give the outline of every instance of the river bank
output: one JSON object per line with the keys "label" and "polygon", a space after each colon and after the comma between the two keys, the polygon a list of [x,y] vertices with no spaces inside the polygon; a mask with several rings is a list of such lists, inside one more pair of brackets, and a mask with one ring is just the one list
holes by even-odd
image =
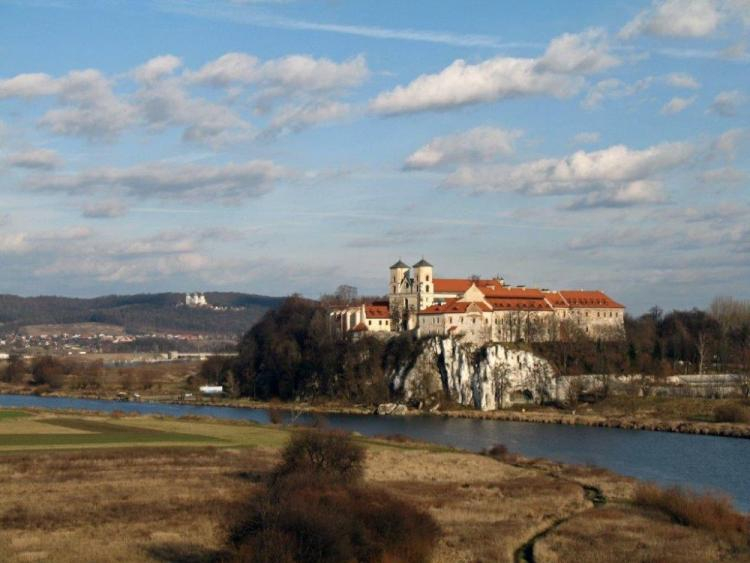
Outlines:
{"label": "river bank", "polygon": [[[510,409],[491,411],[481,411],[465,408],[451,408],[429,411],[409,409],[405,416],[429,416],[567,425],[714,436],[750,439],[750,424],[691,420],[686,417],[655,416],[659,411],[654,406],[654,401],[643,399],[631,401],[628,409],[636,411],[634,415],[622,414],[622,408],[612,408],[610,413],[598,413],[586,404],[578,411],[565,411],[551,407],[533,407],[526,409]],[[294,414],[339,414],[370,415],[376,412],[376,406],[349,404],[338,401],[318,402],[314,403],[300,402],[260,401],[243,398],[195,398],[188,400],[161,395],[140,395],[139,401],[181,405],[216,406],[251,409],[265,409],[271,411],[285,411]],[[690,411],[692,417],[701,412],[705,418],[718,405],[730,403],[726,400],[698,399],[668,399],[660,402],[672,406],[672,410]],[[43,396],[83,399],[116,400],[121,398],[115,393],[78,393],[67,391],[46,392]],[[10,389],[0,388],[0,392],[24,395],[36,395],[31,388],[17,386]],[[696,403],[703,408],[695,408]]]}

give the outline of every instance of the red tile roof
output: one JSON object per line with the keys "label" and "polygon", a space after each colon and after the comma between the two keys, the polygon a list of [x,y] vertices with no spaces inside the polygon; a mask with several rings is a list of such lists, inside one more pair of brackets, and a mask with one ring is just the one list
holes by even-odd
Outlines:
{"label": "red tile roof", "polygon": [[559,292],[571,308],[624,308],[624,306],[616,302],[601,291],[573,290],[562,290]]}
{"label": "red tile roof", "polygon": [[445,278],[441,279],[436,278],[433,280],[434,290],[435,293],[463,293],[470,287],[473,282],[471,279],[449,279]]}
{"label": "red tile roof", "polygon": [[542,298],[527,298],[505,297],[488,297],[487,300],[495,310],[511,310],[534,311],[551,311],[552,307]]}
{"label": "red tile roof", "polygon": [[365,305],[365,312],[366,318],[371,319],[386,319],[390,318],[390,312],[388,307],[380,305]]}

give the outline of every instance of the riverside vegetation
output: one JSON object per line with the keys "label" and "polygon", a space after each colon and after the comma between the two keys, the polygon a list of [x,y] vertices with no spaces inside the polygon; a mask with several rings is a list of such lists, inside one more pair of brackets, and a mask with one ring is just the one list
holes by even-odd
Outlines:
{"label": "riverside vegetation", "polygon": [[[370,337],[354,341],[333,339],[328,328],[326,308],[320,303],[293,296],[268,313],[240,340],[237,358],[213,357],[201,364],[183,363],[106,368],[102,362],[40,357],[28,362],[15,355],[4,366],[0,364],[0,389],[6,392],[50,392],[89,396],[113,397],[117,392],[136,392],[147,398],[172,400],[185,392],[195,392],[202,383],[222,383],[226,391],[225,403],[243,405],[263,405],[270,401],[293,401],[312,409],[339,410],[359,405],[363,411],[377,404],[402,399],[389,385],[388,374],[413,363],[426,343],[406,334],[385,341]],[[690,431],[681,421],[696,425],[696,431],[712,433],[710,425],[716,422],[747,425],[750,420],[750,305],[730,299],[717,299],[708,311],[675,311],[666,315],[657,308],[636,319],[626,318],[626,339],[620,342],[592,341],[574,330],[558,343],[513,343],[508,345],[544,357],[560,376],[573,378],[582,373],[651,374],[634,383],[628,396],[608,394],[605,385],[598,394],[571,394],[564,403],[535,406],[485,413],[473,413],[451,402],[449,397],[438,397],[440,411],[456,416],[509,417],[516,419]],[[675,373],[711,371],[736,373],[735,397],[720,398],[658,397],[653,390],[662,377]],[[744,435],[742,429],[730,433]]]}
{"label": "riverside vegetation", "polygon": [[[652,487],[596,468],[525,459],[497,446],[483,456],[399,439],[372,439],[285,427],[191,419],[89,415],[5,410],[0,412],[0,476],[4,484],[0,505],[0,559],[7,561],[308,561],[353,559],[363,561],[600,561],[750,561],[748,519],[720,498]],[[23,443],[2,441],[10,435],[25,435]],[[46,444],[33,438],[47,435]]]}

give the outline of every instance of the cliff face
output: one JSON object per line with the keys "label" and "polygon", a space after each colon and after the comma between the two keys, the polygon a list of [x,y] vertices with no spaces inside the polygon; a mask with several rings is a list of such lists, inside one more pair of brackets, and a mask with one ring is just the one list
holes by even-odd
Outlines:
{"label": "cliff face", "polygon": [[402,393],[405,401],[435,403],[448,397],[453,402],[483,410],[493,410],[519,403],[538,403],[542,400],[564,400],[567,392],[567,382],[561,378],[556,378],[552,367],[546,360],[526,351],[511,350],[499,344],[490,345],[479,351],[475,351],[451,338],[434,337],[428,341],[412,366],[402,368],[391,375],[391,384],[394,390]]}

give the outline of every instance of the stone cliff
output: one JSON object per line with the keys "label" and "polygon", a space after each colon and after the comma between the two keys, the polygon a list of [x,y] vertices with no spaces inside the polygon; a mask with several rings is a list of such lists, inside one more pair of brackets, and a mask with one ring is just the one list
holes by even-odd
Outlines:
{"label": "stone cliff", "polygon": [[493,410],[520,403],[537,403],[550,400],[565,400],[568,385],[564,378],[557,378],[553,368],[546,360],[527,351],[512,349],[499,344],[494,344],[478,349],[467,346],[450,337],[436,337],[426,340],[421,351],[412,365],[402,367],[390,374],[390,382],[394,391],[402,393],[404,402],[427,404],[435,404],[446,400],[483,410]]}

